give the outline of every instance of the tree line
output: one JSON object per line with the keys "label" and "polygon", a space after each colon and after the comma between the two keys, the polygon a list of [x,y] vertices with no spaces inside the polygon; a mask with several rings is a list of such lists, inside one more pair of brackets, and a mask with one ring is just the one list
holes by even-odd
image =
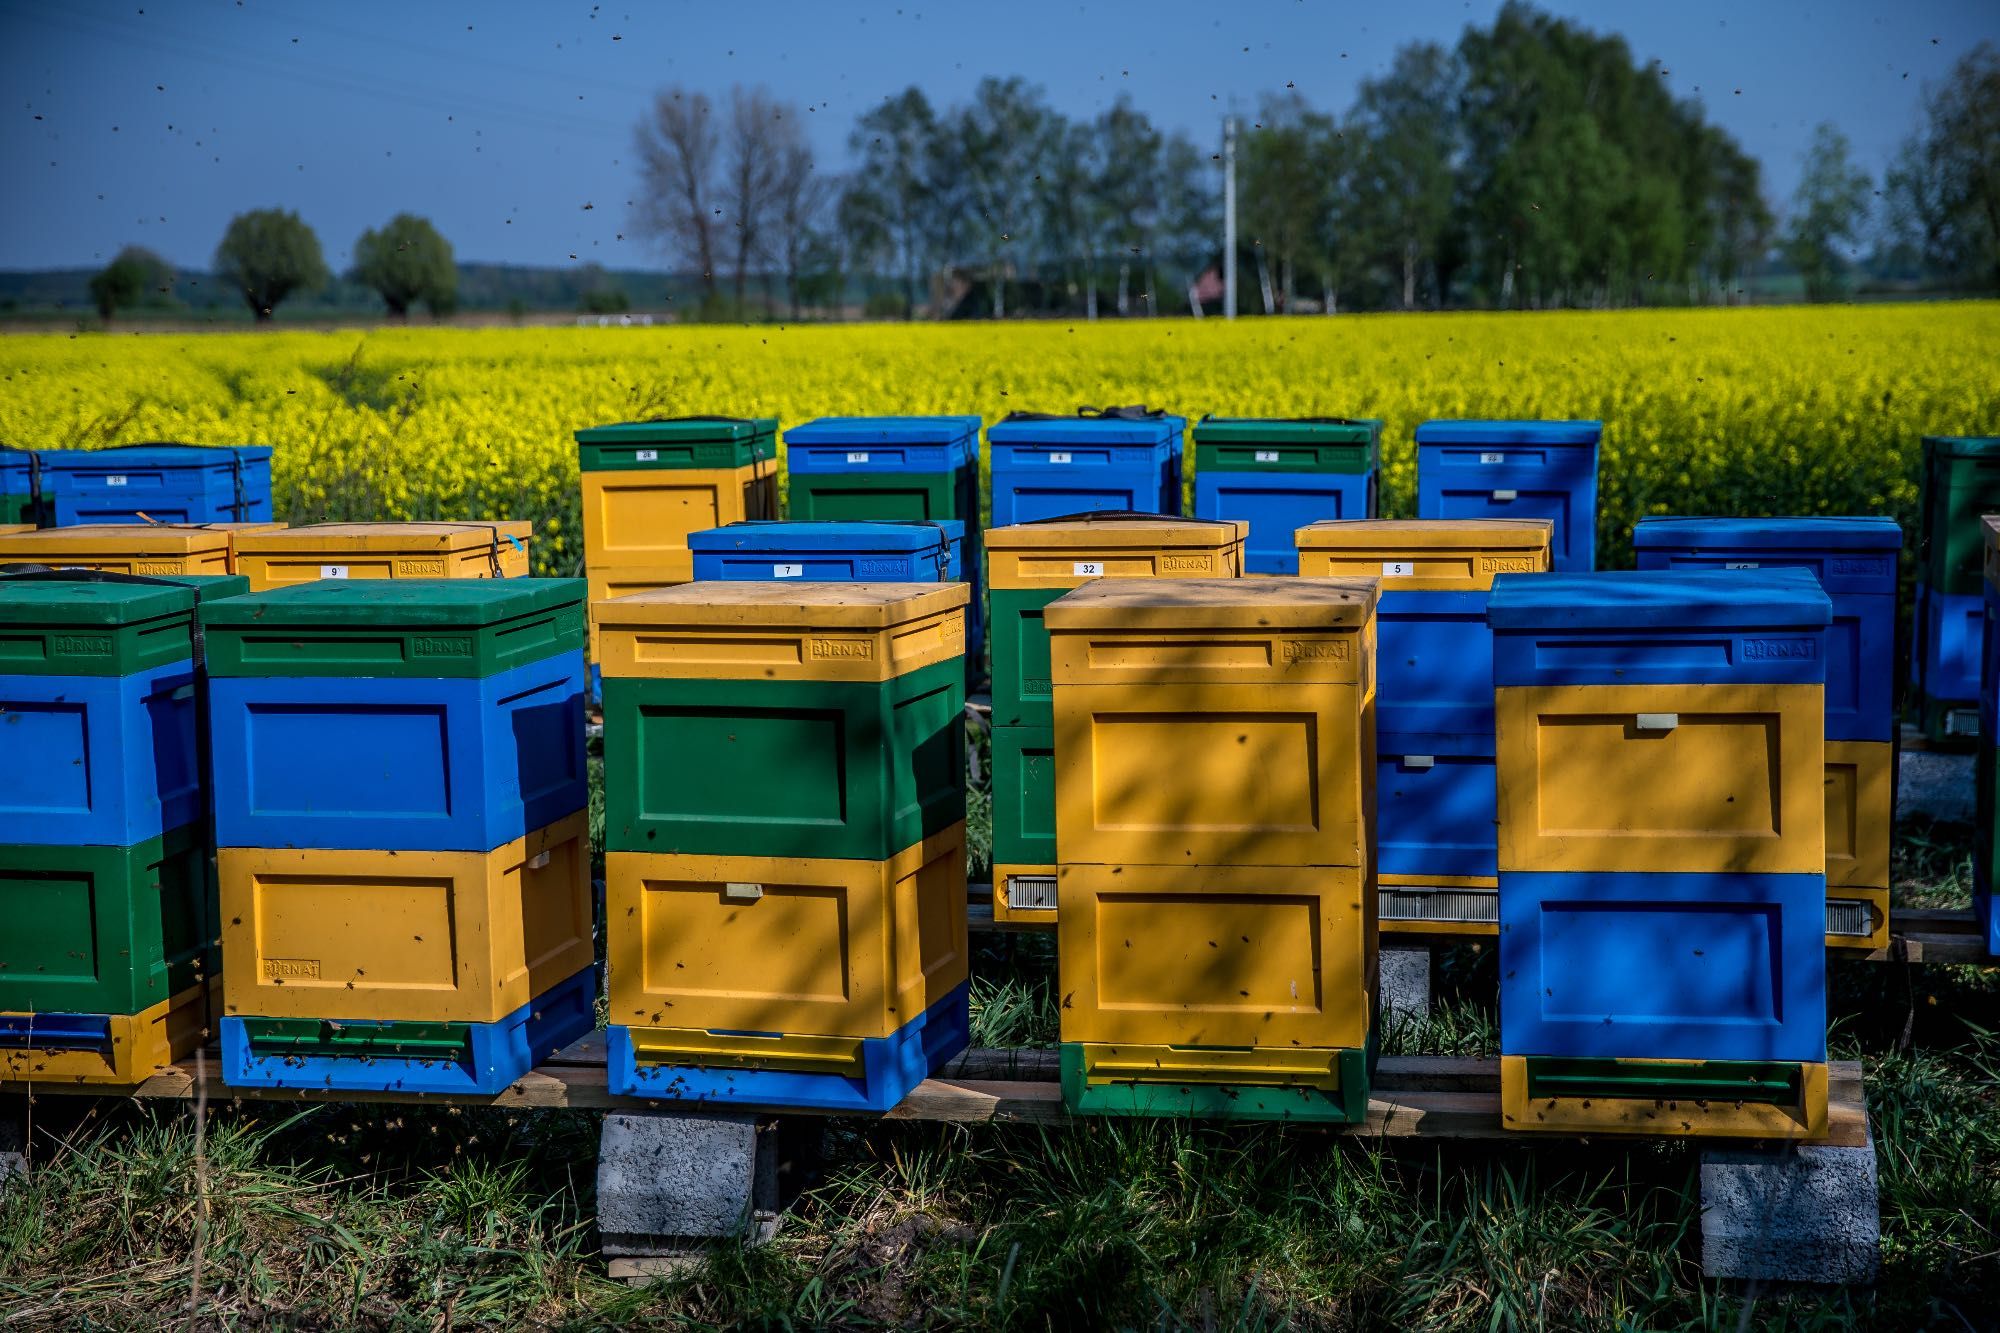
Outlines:
{"label": "tree line", "polygon": [[[1858,274],[1895,284],[1974,291],[2000,289],[2000,52],[1983,43],[1925,95],[1921,121],[1878,183],[1854,163],[1848,140],[1829,124],[1817,128],[1781,227],[1765,194],[1760,164],[1624,43],[1511,0],[1488,27],[1469,27],[1455,45],[1410,44],[1339,113],[1315,108],[1288,86],[1237,120],[1238,272],[1244,311],[1591,307],[1737,300],[1753,272],[1780,265],[1814,301],[1847,295]],[[859,116],[848,137],[849,170],[829,172],[813,159],[803,109],[757,87],[717,98],[681,87],[662,90],[634,129],[639,181],[631,227],[694,280],[696,319],[861,312],[872,317],[1203,313],[1217,308],[1222,290],[1222,149],[1161,128],[1124,97],[1090,120],[1066,118],[1028,81],[983,78],[963,103],[941,107],[912,85]],[[215,254],[216,276],[264,321],[287,296],[324,289],[331,279],[313,231],[297,214],[272,208],[235,217]],[[451,246],[428,220],[404,213],[358,238],[349,280],[374,290],[393,316],[455,309],[459,282]],[[128,247],[89,284],[101,315],[159,303],[175,279],[165,260]],[[579,304],[598,313],[625,309],[627,293],[593,280]]]}

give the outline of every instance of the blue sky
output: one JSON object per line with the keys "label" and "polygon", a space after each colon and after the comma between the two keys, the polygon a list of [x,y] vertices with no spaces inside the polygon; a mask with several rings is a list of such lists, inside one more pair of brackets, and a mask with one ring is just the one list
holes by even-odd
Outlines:
{"label": "blue sky", "polygon": [[[674,82],[716,93],[759,82],[804,107],[824,164],[843,167],[846,135],[860,111],[913,81],[941,103],[961,98],[983,74],[1026,74],[1068,115],[1089,116],[1124,92],[1160,122],[1213,142],[1222,111],[1293,84],[1315,104],[1337,110],[1409,40],[1453,42],[1468,23],[1489,21],[1499,0],[1238,0],[1225,4],[911,0],[879,5],[743,0],[534,4],[508,2],[281,4],[258,0],[0,0],[0,177],[11,184],[0,218],[0,268],[99,264],[124,243],[146,244],[181,266],[206,266],[230,215],[261,205],[297,208],[318,231],[331,263],[344,267],[358,233],[406,209],[432,217],[466,260],[660,267],[663,260],[628,229],[632,128],[654,88]],[[1877,172],[1916,120],[1920,90],[1981,39],[2000,41],[2000,5],[1991,0],[1677,0],[1670,4],[1573,0],[1544,7],[1602,31],[1621,31],[1639,58],[1658,57],[1676,93],[1694,96],[1762,162],[1774,201],[1789,197],[1812,125],[1830,118],[1850,134],[1865,166]]]}

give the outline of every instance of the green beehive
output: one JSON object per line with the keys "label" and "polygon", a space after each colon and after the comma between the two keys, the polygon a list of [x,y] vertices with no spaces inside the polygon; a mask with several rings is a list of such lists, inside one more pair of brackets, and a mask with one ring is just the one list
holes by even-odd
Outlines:
{"label": "green beehive", "polygon": [[[0,673],[30,675],[127,676],[188,659],[198,596],[183,588],[162,586],[162,582],[31,577],[0,579]],[[243,585],[236,576],[217,576]]]}
{"label": "green beehive", "polygon": [[129,847],[0,845],[0,944],[0,1013],[52,1013],[135,1014],[219,973],[215,884],[208,872],[205,836],[196,825],[187,825]]}
{"label": "green beehive", "polygon": [[1975,594],[1983,592],[1983,539],[1980,519],[1985,513],[2000,512],[2000,437],[1926,437],[1922,440],[1924,473],[1921,521],[1918,536],[1918,580],[1933,590],[1949,594]]}
{"label": "green beehive", "polygon": [[1209,416],[1196,423],[1193,432],[1196,471],[1255,472],[1364,473],[1376,469],[1380,420],[1332,418],[1227,418]]}
{"label": "green beehive", "polygon": [[777,418],[739,418],[696,416],[629,422],[592,427],[576,431],[580,471],[632,471],[678,469],[730,469],[776,458]]}
{"label": "green beehive", "polygon": [[578,579],[514,579],[328,580],[292,585],[203,605],[209,673],[214,676],[481,678],[585,646],[585,581]]}

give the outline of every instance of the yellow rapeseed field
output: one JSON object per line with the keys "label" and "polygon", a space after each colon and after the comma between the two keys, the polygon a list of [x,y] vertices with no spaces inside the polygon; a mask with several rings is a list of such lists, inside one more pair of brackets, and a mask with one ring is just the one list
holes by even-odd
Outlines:
{"label": "yellow rapeseed field", "polygon": [[537,572],[575,572],[582,563],[573,429],[589,424],[671,413],[774,415],[789,424],[825,414],[1005,412],[1144,402],[1182,413],[1375,416],[1384,419],[1384,512],[1409,513],[1414,489],[1413,426],[1427,417],[1591,417],[1603,419],[1601,559],[1623,562],[1633,519],[1645,512],[1883,512],[1912,517],[1921,434],[2000,434],[2000,303],[1865,307],[1328,317],[1078,323],[472,330],[440,329],[178,335],[24,335],[0,340],[0,441],[39,448],[156,440],[272,444],[278,518],[527,518],[538,522]]}

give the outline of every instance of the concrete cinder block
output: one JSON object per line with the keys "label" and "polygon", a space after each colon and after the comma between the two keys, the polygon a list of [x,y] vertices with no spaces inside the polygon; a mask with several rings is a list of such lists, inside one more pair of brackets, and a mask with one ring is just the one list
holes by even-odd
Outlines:
{"label": "concrete cinder block", "polygon": [[1383,946],[1379,952],[1378,975],[1379,1015],[1385,1034],[1406,1022],[1421,1022],[1430,1015],[1432,950],[1425,948]]}
{"label": "concrete cinder block", "polygon": [[1869,1142],[1860,1148],[1801,1145],[1704,1150],[1701,1157],[1702,1257],[1706,1277],[1837,1285],[1872,1285],[1879,1270],[1880,1225],[1877,1168],[1871,1130]]}
{"label": "concrete cinder block", "polygon": [[597,1175],[597,1211],[606,1255],[670,1253],[719,1238],[741,1236],[755,1243],[774,1231],[778,1207],[776,1135],[755,1116],[649,1112],[606,1114],[602,1128]]}

